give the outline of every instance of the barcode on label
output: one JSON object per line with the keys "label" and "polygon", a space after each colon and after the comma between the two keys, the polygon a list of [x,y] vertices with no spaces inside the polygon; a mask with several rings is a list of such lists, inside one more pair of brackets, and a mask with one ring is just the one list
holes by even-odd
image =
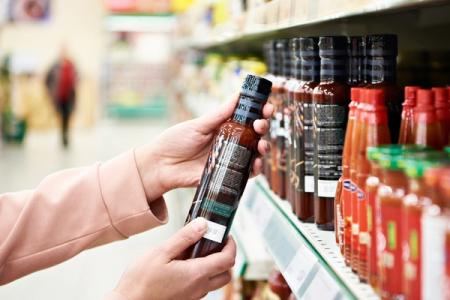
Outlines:
{"label": "barcode on label", "polygon": [[337,185],[338,181],[334,180],[318,180],[318,195],[319,197],[323,197],[334,198],[335,197]]}
{"label": "barcode on label", "polygon": [[208,228],[208,229],[203,238],[219,243],[221,243],[223,239],[226,229],[226,227],[220,224],[215,223],[207,220]]}
{"label": "barcode on label", "polygon": [[306,176],[304,177],[305,181],[305,192],[309,193],[313,193],[314,191],[314,177],[312,176]]}

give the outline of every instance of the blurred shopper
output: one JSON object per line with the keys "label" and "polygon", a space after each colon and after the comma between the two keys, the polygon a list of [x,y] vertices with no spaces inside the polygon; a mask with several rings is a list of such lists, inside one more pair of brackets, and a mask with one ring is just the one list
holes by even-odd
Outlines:
{"label": "blurred shopper", "polygon": [[[68,259],[84,250],[131,236],[167,222],[167,209],[162,195],[171,189],[198,185],[215,134],[221,124],[231,117],[237,103],[237,98],[218,110],[196,119],[178,124],[166,130],[154,142],[135,149],[105,163],[83,168],[66,170],[48,176],[33,190],[0,195],[0,284],[5,284],[35,271],[49,267]],[[113,292],[107,295],[108,300],[181,299],[199,299],[210,291],[220,288],[231,280],[230,270],[234,263],[237,248],[231,237],[222,251],[203,258],[182,260],[183,252],[202,238],[207,231],[206,219],[197,219],[184,227],[171,238],[139,259],[127,269]],[[256,120],[254,124],[255,131],[262,136],[268,131],[268,120]],[[257,150],[263,155],[269,151],[269,144],[260,139]],[[257,158],[253,165],[254,172],[259,173],[262,167],[262,158]],[[269,103],[263,109],[264,118],[270,118],[273,109]]]}
{"label": "blurred shopper", "polygon": [[75,105],[76,95],[76,84],[77,78],[75,65],[68,56],[65,48],[63,46],[59,59],[51,68],[47,74],[46,79],[46,84],[50,96],[61,119],[62,141],[64,147],[67,147],[69,142],[68,138],[69,124],[70,118]]}

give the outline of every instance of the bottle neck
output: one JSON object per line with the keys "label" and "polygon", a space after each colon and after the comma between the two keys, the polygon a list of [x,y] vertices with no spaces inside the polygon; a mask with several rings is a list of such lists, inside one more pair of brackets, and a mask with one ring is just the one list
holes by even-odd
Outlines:
{"label": "bottle neck", "polygon": [[368,56],[367,59],[367,74],[370,79],[370,83],[374,84],[383,83],[389,83],[396,84],[396,56]]}
{"label": "bottle neck", "polygon": [[241,91],[238,102],[232,117],[232,121],[239,124],[243,125],[248,126],[252,125],[255,120],[262,118],[262,109],[264,105],[267,100],[267,96],[253,91]]}
{"label": "bottle neck", "polygon": [[319,82],[320,80],[320,58],[317,56],[311,56],[307,57],[301,56],[300,59],[301,74],[300,78],[302,81],[311,82]]}
{"label": "bottle neck", "polygon": [[348,81],[349,85],[354,86],[358,85],[364,82],[364,70],[363,57],[361,56],[351,56],[349,59],[349,64]]}
{"label": "bottle neck", "polygon": [[320,81],[322,82],[331,81],[336,82],[340,82],[344,83],[347,82],[348,74],[348,60],[346,56],[325,56],[321,55],[320,70]]}

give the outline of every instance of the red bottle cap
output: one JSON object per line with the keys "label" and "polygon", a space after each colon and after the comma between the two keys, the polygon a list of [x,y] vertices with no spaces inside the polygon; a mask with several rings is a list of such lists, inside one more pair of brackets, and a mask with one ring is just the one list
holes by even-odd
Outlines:
{"label": "red bottle cap", "polygon": [[365,92],[365,99],[366,103],[375,107],[378,106],[384,106],[385,102],[384,98],[385,99],[383,90],[379,89],[367,89]]}
{"label": "red bottle cap", "polygon": [[354,101],[359,102],[361,97],[361,91],[365,89],[362,88],[354,87],[352,88],[351,89],[351,100]]}
{"label": "red bottle cap", "polygon": [[434,96],[432,91],[428,89],[419,89],[417,92],[417,100],[416,111],[423,111],[434,110]]}
{"label": "red bottle cap", "polygon": [[417,86],[406,86],[404,90],[405,96],[405,100],[403,104],[404,106],[407,105],[414,106],[416,105],[417,91],[421,88]]}
{"label": "red bottle cap", "polygon": [[448,107],[448,93],[446,88],[440,87],[434,87],[433,89],[432,87],[433,96],[434,94],[435,106],[437,108]]}

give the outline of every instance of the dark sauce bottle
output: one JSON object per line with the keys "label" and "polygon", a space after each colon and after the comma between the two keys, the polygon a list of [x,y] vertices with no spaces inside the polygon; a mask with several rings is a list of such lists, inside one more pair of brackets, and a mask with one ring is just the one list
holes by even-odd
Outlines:
{"label": "dark sauce bottle", "polygon": [[299,219],[305,222],[314,222],[314,176],[313,172],[314,156],[313,131],[313,91],[320,81],[320,61],[318,45],[318,38],[312,37],[303,37],[299,39],[299,48],[298,57],[300,58],[301,74],[301,81],[294,94],[295,104],[295,126],[298,128],[294,130],[298,141],[298,147],[296,153],[296,172],[299,177],[299,181],[296,190],[295,202],[296,214]]}
{"label": "dark sauce bottle", "polygon": [[319,38],[319,54],[321,59],[320,84],[314,89],[313,96],[314,159],[314,179],[315,183],[314,202],[315,222],[320,230],[334,230],[334,200],[338,181],[342,174],[342,155],[348,112],[348,105],[350,101],[350,90],[347,83],[348,77],[348,42],[345,36],[328,36]]}
{"label": "dark sauce bottle", "polygon": [[369,81],[365,88],[374,89],[382,89],[385,96],[386,105],[388,109],[388,121],[390,133],[392,141],[398,141],[399,137],[401,118],[402,104],[403,98],[401,94],[401,91],[396,84],[396,59],[398,51],[397,40],[397,36],[392,34],[385,34],[381,35],[371,35],[367,36],[366,41],[367,41],[366,48],[367,69]]}
{"label": "dark sauce bottle", "polygon": [[239,101],[231,119],[221,126],[215,138],[204,170],[186,221],[187,223],[198,217],[204,217],[208,223],[208,230],[201,240],[188,250],[187,257],[191,258],[207,256],[222,249],[232,223],[237,208],[251,171],[252,162],[257,155],[257,144],[260,137],[253,129],[253,121],[262,118],[262,109],[271,91],[271,82],[258,76],[248,75],[245,80],[239,96]]}

